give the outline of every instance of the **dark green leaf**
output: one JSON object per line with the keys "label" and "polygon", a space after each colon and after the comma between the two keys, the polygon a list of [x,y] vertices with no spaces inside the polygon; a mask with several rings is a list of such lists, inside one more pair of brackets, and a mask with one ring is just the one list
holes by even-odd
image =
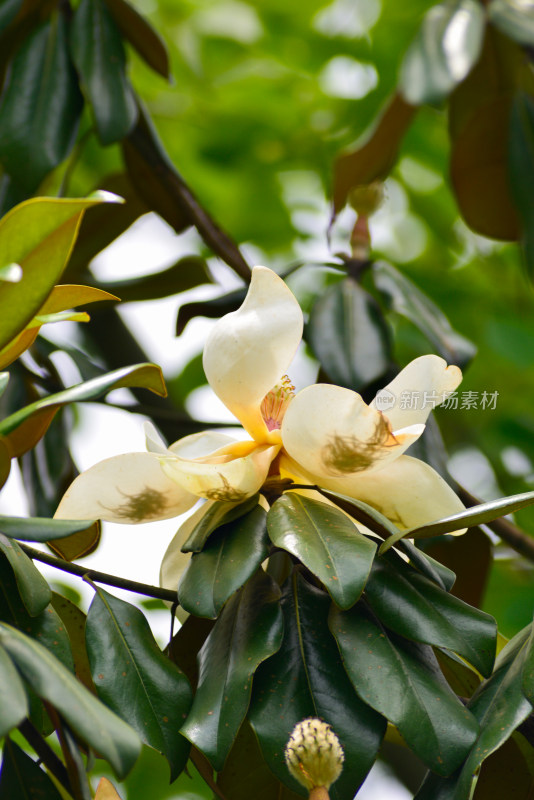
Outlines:
{"label": "dark green leaf", "polygon": [[62,800],[62,796],[58,791],[49,776],[38,766],[36,762],[17,745],[8,738],[4,746],[2,769],[0,775],[0,796],[6,800],[10,799],[17,800]]}
{"label": "dark green leaf", "polygon": [[523,0],[519,3],[513,0],[490,0],[487,7],[488,15],[493,25],[516,42],[526,45],[534,45],[534,3],[530,0]]}
{"label": "dark green leaf", "polygon": [[417,105],[423,103],[434,103],[443,100],[467,75],[478,59],[482,48],[486,20],[483,8],[476,0],[450,0],[431,8],[424,18],[417,36],[405,55],[400,71],[400,89],[407,102]]}
{"label": "dark green leaf", "polygon": [[275,545],[292,553],[314,574],[322,581],[334,601],[343,609],[353,605],[360,596],[365,586],[376,551],[376,545],[366,537],[359,533],[355,524],[344,514],[332,506],[292,492],[286,492],[270,509],[267,519],[269,535]]}
{"label": "dark green leaf", "polygon": [[211,507],[205,513],[201,513],[199,522],[193,528],[191,533],[182,548],[183,553],[192,552],[201,552],[210,535],[221,525],[225,525],[233,521],[246,514],[258,504],[259,495],[257,494],[240,503],[225,501],[215,501]]}
{"label": "dark green leaf", "polygon": [[139,364],[120,369],[68,388],[58,393],[47,396],[25,407],[5,418],[0,424],[0,434],[6,437],[13,455],[20,455],[32,447],[44,434],[57,411],[65,404],[95,400],[116,388],[129,387],[141,387],[149,389],[160,396],[164,396],[166,392],[160,367],[153,364]]}
{"label": "dark green leaf", "polygon": [[[518,91],[513,102],[510,118],[510,128],[508,146],[508,163],[510,182],[510,190],[522,223],[522,236],[526,265],[531,278],[534,274],[534,202],[530,188],[534,179],[534,99],[525,92]],[[531,17],[531,27],[534,32],[534,17]],[[526,19],[523,30],[528,30],[528,23]],[[521,13],[521,17],[528,16]]]}
{"label": "dark green leaf", "polygon": [[314,352],[328,376],[334,383],[358,391],[376,380],[386,373],[390,365],[391,353],[391,334],[376,300],[349,277],[329,288],[313,305],[307,329],[307,338]]}
{"label": "dark green leaf", "polygon": [[94,522],[86,520],[59,520],[43,518],[0,517],[0,531],[7,537],[26,541],[45,542],[53,539],[66,537],[78,531],[85,531]]}
{"label": "dark green leaf", "polygon": [[114,18],[124,37],[128,40],[150,67],[165,78],[170,78],[170,70],[168,54],[163,40],[152,26],[137,12],[133,6],[123,0],[105,0]]}
{"label": "dark green leaf", "polygon": [[392,310],[410,320],[424,333],[440,355],[448,362],[463,368],[470,362],[476,353],[476,347],[467,339],[453,329],[449,321],[437,305],[412,282],[390,264],[380,261],[373,264],[373,275],[376,288],[384,295]]}
{"label": "dark green leaf", "polygon": [[266,524],[266,512],[259,506],[255,506],[252,510],[230,523],[220,526],[208,540],[201,553],[194,553],[178,587],[179,604],[187,611],[201,617],[215,618],[230,596],[248,580],[267,556],[269,547]]}
{"label": "dark green leaf", "polygon": [[346,674],[335,643],[328,629],[327,618],[330,602],[327,594],[310,585],[295,572],[286,584],[282,604],[284,615],[284,638],[279,652],[258,669],[254,682],[254,689],[249,718],[258,738],[263,755],[270,769],[284,784],[298,793],[303,794],[302,787],[289,775],[283,754],[289,735],[297,723],[309,716],[319,717],[330,723],[339,738],[345,752],[345,762],[341,776],[330,789],[331,800],[351,800],[373,764],[385,730],[385,720],[358,698]]}
{"label": "dark green leaf", "polygon": [[20,677],[7,652],[0,646],[0,736],[4,736],[19,724],[28,715],[28,701],[25,688]]}
{"label": "dark green leaf", "polygon": [[154,639],[146,618],[139,609],[99,589],[88,612],[86,626],[87,649],[94,683],[98,694],[106,704],[136,730],[144,742],[164,754],[171,766],[171,781],[175,779],[185,765],[190,746],[178,732],[191,703],[191,691],[186,677],[161,651]]}
{"label": "dark green leaf", "polygon": [[477,769],[487,757],[497,750],[532,711],[532,707],[522,692],[522,678],[531,630],[529,626],[511,640],[498,656],[492,677],[481,684],[469,702],[468,707],[480,724],[480,733],[472,750],[461,769],[444,781],[429,775],[416,796],[417,800],[463,800],[469,798]]}
{"label": "dark green leaf", "polygon": [[124,777],[133,765],[140,751],[140,742],[136,733],[118,717],[101,703],[44,647],[11,626],[0,622],[0,642],[6,650],[22,676],[39,696],[53,705],[61,714],[73,730],[94,749],[107,759],[120,778]]}
{"label": "dark green leaf", "polygon": [[[0,532],[0,551],[7,559],[13,570],[20,596],[29,615],[34,617],[41,613],[49,603],[52,595],[48,584],[30,558],[25,554],[16,541],[11,540]],[[3,531],[2,518],[0,518],[0,531]]]}
{"label": "dark green leaf", "polygon": [[83,102],[74,70],[69,59],[67,36],[67,23],[63,14],[56,13],[49,22],[39,28],[28,37],[14,58],[8,83],[0,105],[0,160],[5,170],[29,196],[33,193],[46,175],[67,157],[74,143]]}
{"label": "dark green leaf", "polygon": [[399,556],[395,564],[379,559],[375,561],[366,588],[366,598],[376,615],[385,626],[408,639],[449,649],[462,656],[485,676],[491,674],[495,656],[496,638],[496,622],[491,616],[468,605],[440,588],[427,578],[408,567]]}
{"label": "dark green leaf", "polygon": [[4,0],[0,7],[0,32],[6,28],[14,18],[22,5],[22,0]]}
{"label": "dark green leaf", "polygon": [[92,106],[101,143],[107,145],[126,137],[136,123],[138,112],[135,97],[126,74],[126,58],[121,35],[111,14],[103,0],[82,0],[73,17],[71,29],[71,49],[73,58],[81,79],[82,86]]}
{"label": "dark green leaf", "polygon": [[110,282],[100,282],[95,285],[117,296],[124,302],[133,302],[158,299],[174,295],[206,283],[213,282],[208,272],[205,260],[198,256],[187,256],[180,259],[174,264],[163,271],[136,278]]}
{"label": "dark green leaf", "polygon": [[333,608],[331,616],[331,628],[338,642],[346,669],[356,690],[362,699],[382,714],[395,725],[408,745],[433,771],[446,776],[463,761],[476,738],[478,726],[475,719],[464,707],[447,684],[439,668],[431,647],[410,642],[386,630],[380,623],[361,603],[346,613]]}
{"label": "dark green leaf", "polygon": [[199,653],[199,681],[192,708],[181,730],[207,757],[216,771],[221,770],[247,710],[251,693],[252,677],[259,664],[277,651],[281,643],[283,628],[282,616],[279,604],[280,591],[274,581],[260,570],[241,590],[230,599]]}
{"label": "dark green leaf", "polygon": [[182,334],[188,322],[198,316],[202,316],[213,319],[217,319],[226,314],[236,310],[240,306],[244,299],[246,294],[246,288],[239,289],[209,300],[191,302],[181,305],[178,311],[176,330],[178,337]]}
{"label": "dark green leaf", "polygon": [[406,537],[413,538],[427,538],[453,532],[464,527],[472,527],[486,523],[526,507],[534,503],[534,492],[526,492],[485,503],[481,503],[466,510],[458,513],[410,530],[402,531],[386,540],[381,546],[380,551],[384,552],[402,538]]}

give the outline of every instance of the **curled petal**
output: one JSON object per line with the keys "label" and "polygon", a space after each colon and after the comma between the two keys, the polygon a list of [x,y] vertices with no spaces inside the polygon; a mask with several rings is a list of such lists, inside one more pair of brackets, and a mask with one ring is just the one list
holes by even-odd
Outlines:
{"label": "curled petal", "polygon": [[271,464],[280,449],[280,445],[258,445],[248,442],[236,442],[209,456],[193,460],[179,455],[161,459],[161,465],[167,476],[188,491],[198,496],[213,500],[233,501],[238,502],[256,493],[262,486],[267,476]]}
{"label": "curled petal", "polygon": [[166,444],[155,427],[151,422],[147,421],[144,424],[145,440],[148,453],[166,454],[168,449]]}
{"label": "curled petal", "polygon": [[415,424],[425,423],[432,409],[443,401],[446,395],[454,391],[462,380],[462,372],[456,365],[447,366],[446,360],[431,354],[414,359],[396,376],[394,380],[378,393],[371,405],[384,411],[391,423],[394,430]]}
{"label": "curled petal", "polygon": [[216,323],[207,340],[203,357],[204,369],[209,383],[219,398],[240,421],[243,426],[255,440],[267,442],[276,438],[269,434],[260,411],[261,402],[265,396],[280,380],[287,370],[301,339],[303,327],[303,316],[297,301],[282,279],[266,267],[256,267],[253,271],[249,291],[241,307],[236,311],[226,315]]}
{"label": "curled petal", "polygon": [[196,502],[198,498],[169,478],[161,468],[158,457],[149,453],[133,453],[113,457],[98,463],[77,477],[64,495],[54,517],[65,519],[100,519],[112,522],[132,524],[172,518],[190,509]]}
{"label": "curled petal", "polygon": [[300,391],[289,405],[282,423],[282,437],[284,448],[293,459],[305,467],[307,471],[317,476],[340,476],[383,468],[385,464],[401,455],[408,446],[419,437],[424,429],[423,425],[412,426],[393,434],[386,418],[377,410],[368,406],[357,393],[345,388],[323,384],[317,384]]}
{"label": "curled petal", "polygon": [[[434,469],[424,462],[409,456],[404,455],[386,465],[384,469],[371,474],[363,473],[341,478],[321,479],[321,487],[358,499],[374,507],[402,530],[406,530],[423,525],[437,519],[458,513],[466,508],[451,488]],[[464,529],[455,532],[462,533]]]}
{"label": "curled petal", "polygon": [[256,443],[250,440],[243,442],[239,441],[228,435],[211,431],[205,431],[199,433],[186,436],[174,443],[169,447],[167,452],[187,459],[209,459],[214,458],[228,451],[232,451],[241,455],[250,452],[255,449]]}

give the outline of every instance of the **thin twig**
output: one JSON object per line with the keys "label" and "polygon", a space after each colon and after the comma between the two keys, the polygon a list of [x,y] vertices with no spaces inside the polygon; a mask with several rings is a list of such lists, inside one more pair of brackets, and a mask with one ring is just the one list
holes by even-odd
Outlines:
{"label": "thin twig", "polygon": [[17,728],[38,756],[40,760],[70,794],[72,791],[67,771],[64,765],[29,719],[25,719]]}
{"label": "thin twig", "polygon": [[40,561],[60,570],[83,578],[87,577],[95,582],[123,589],[139,594],[173,603],[177,602],[177,592],[159,587],[138,582],[88,568],[83,566],[48,554],[24,544],[18,543],[30,558]]}

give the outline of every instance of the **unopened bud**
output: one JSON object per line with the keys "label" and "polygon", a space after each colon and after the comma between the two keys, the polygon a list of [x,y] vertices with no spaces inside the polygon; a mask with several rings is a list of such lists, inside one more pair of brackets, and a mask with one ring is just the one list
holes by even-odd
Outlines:
{"label": "unopened bud", "polygon": [[305,787],[310,791],[315,788],[322,787],[328,789],[341,773],[344,759],[344,753],[338,738],[332,729],[330,725],[316,718],[307,718],[296,725],[291,734],[285,749],[285,759],[290,773]]}

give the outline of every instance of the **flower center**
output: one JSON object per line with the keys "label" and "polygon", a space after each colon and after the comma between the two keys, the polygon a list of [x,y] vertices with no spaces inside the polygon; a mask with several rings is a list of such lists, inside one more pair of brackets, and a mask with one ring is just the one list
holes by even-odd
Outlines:
{"label": "flower center", "polygon": [[261,413],[268,430],[271,431],[280,429],[285,412],[289,403],[294,396],[295,388],[291,383],[290,378],[285,374],[280,383],[275,385],[267,394],[264,398],[261,405]]}

